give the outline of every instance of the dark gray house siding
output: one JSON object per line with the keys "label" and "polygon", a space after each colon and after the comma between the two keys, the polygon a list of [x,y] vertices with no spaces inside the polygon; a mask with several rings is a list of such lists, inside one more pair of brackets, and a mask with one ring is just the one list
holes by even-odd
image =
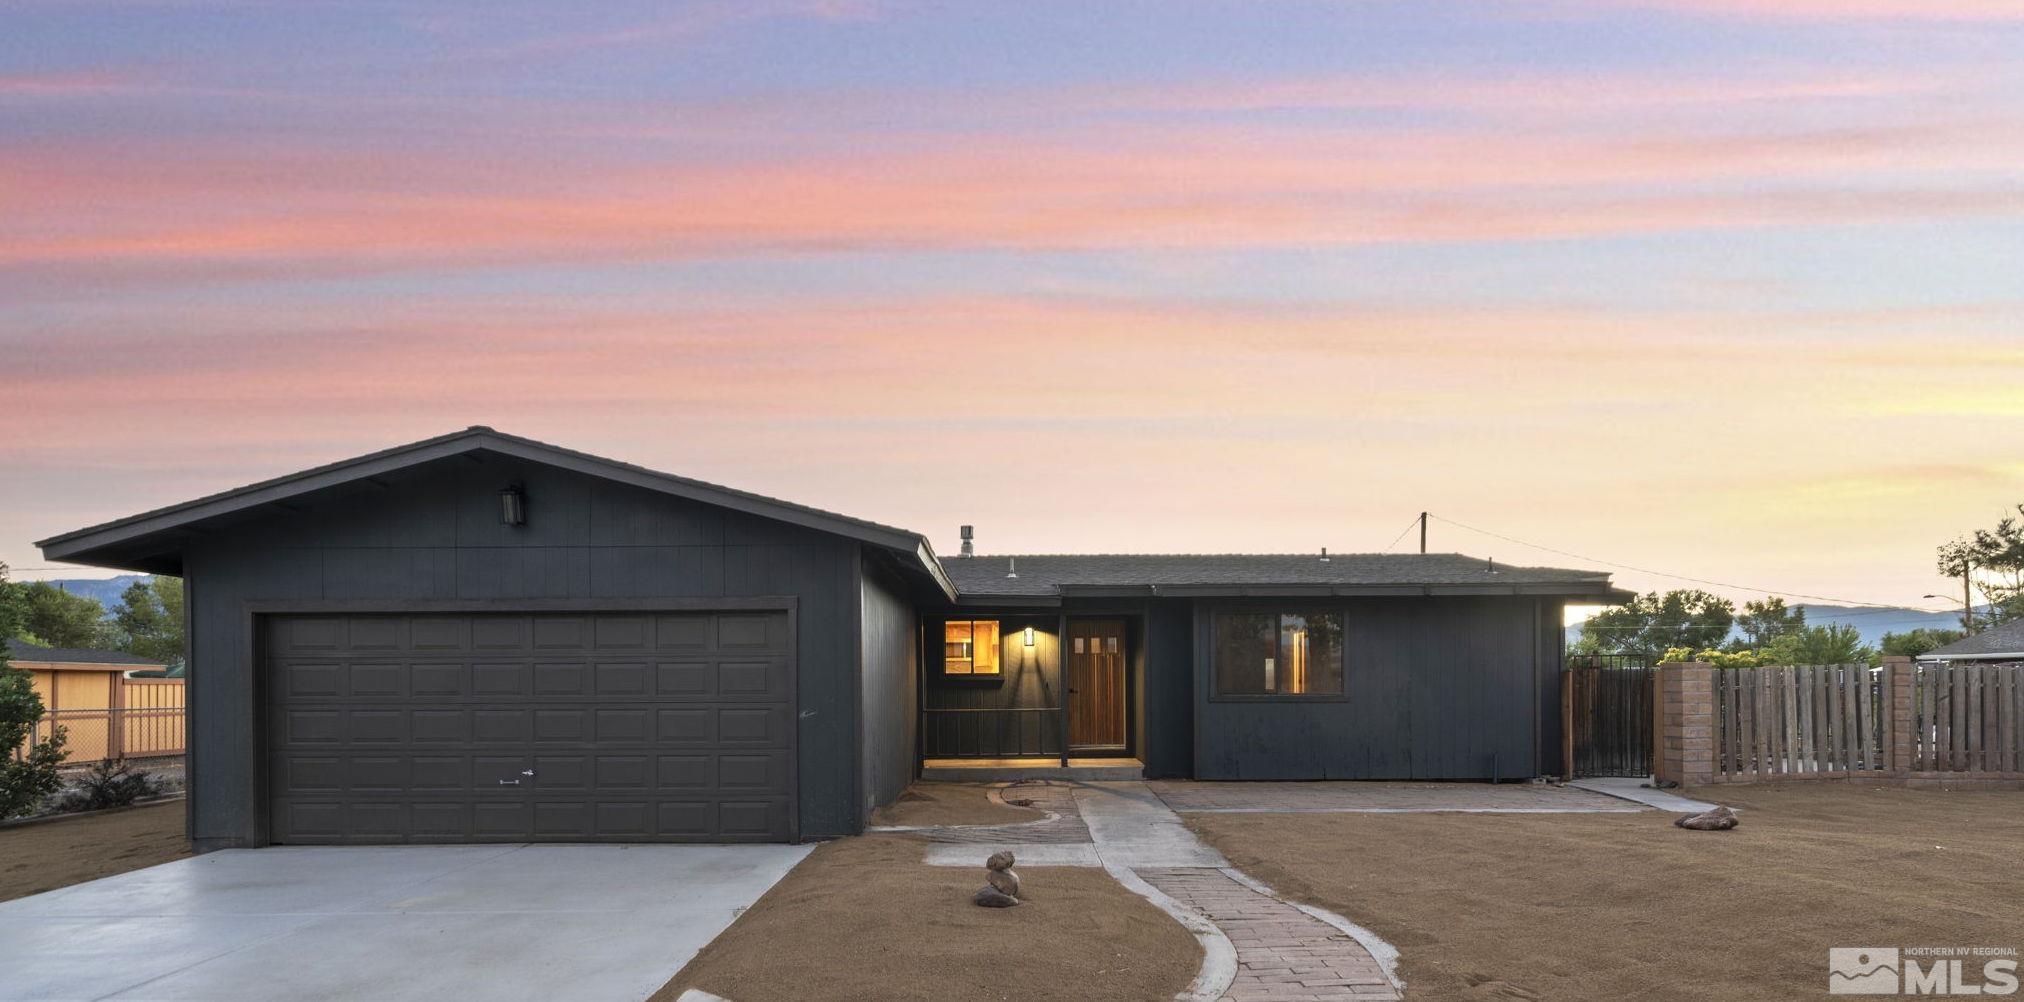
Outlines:
{"label": "dark gray house siding", "polygon": [[[1537,664],[1538,601],[1527,597],[1384,598],[1199,601],[1194,625],[1197,708],[1194,778],[1209,780],[1392,779],[1479,779],[1528,777],[1542,772],[1535,744],[1537,709],[1545,700]],[[1210,651],[1212,622],[1216,610],[1275,610],[1291,603],[1303,608],[1338,609],[1344,613],[1345,691],[1341,698],[1228,697],[1215,694]]]}
{"label": "dark gray house siding", "polygon": [[862,559],[860,582],[860,751],[862,766],[858,808],[860,821],[878,807],[899,797],[915,773],[919,666],[917,661],[918,625],[912,602],[901,583],[883,571],[867,552]]}
{"label": "dark gray house siding", "polygon": [[[294,512],[282,511],[188,541],[183,572],[192,583],[191,626],[192,835],[200,849],[259,843],[264,838],[252,622],[247,603],[344,601],[392,612],[404,611],[413,599],[513,604],[546,600],[682,600],[778,598],[793,605],[797,627],[799,826],[803,838],[845,834],[859,829],[857,683],[859,612],[858,543],[832,535],[509,457],[474,455],[436,461],[393,482]],[[530,510],[526,526],[505,527],[498,517],[497,492],[504,483],[524,484]]]}
{"label": "dark gray house siding", "polygon": [[1146,723],[1141,729],[1141,756],[1148,778],[1184,777],[1193,775],[1196,704],[1194,685],[1193,601],[1157,598],[1146,603],[1144,681],[1141,687],[1140,711]]}

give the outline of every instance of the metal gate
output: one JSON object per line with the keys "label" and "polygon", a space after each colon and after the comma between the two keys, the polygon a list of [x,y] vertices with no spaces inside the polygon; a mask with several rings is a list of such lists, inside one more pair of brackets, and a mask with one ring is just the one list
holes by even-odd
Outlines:
{"label": "metal gate", "polygon": [[1567,764],[1572,777],[1644,777],[1652,775],[1655,669],[1619,658],[1572,658],[1563,678],[1563,701]]}

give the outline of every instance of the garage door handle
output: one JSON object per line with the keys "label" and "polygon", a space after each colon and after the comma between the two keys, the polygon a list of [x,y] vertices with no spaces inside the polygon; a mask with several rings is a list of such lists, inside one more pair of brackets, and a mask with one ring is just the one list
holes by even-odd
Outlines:
{"label": "garage door handle", "polygon": [[518,779],[502,779],[498,781],[500,785],[520,785],[521,781]]}

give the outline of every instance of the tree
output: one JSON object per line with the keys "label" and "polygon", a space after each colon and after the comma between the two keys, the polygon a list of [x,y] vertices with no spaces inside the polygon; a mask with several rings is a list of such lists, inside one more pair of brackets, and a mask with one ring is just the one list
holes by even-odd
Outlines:
{"label": "tree", "polygon": [[1986,628],[2024,617],[2024,517],[2024,502],[2016,506],[2018,516],[2004,516],[1993,528],[1981,530],[1938,547],[1936,567],[1943,576],[1961,579],[1981,594],[1986,607],[1979,615],[1968,609],[1963,610],[1963,627],[1972,630]]}
{"label": "tree", "polygon": [[1881,655],[1916,657],[1967,637],[1966,631],[1941,628],[1918,628],[1902,634],[1891,632],[1882,637],[1880,651]]}
{"label": "tree", "polygon": [[29,747],[17,757],[12,751],[21,748],[44,713],[43,702],[33,688],[31,673],[11,666],[4,644],[0,646],[0,820],[32,811],[58,790],[62,784],[56,769],[66,754],[62,750],[64,735],[60,729],[54,729],[50,737]]}
{"label": "tree", "polygon": [[1699,590],[1680,590],[1638,596],[1624,605],[1602,611],[1584,623],[1577,649],[1584,653],[1621,654],[1655,659],[1671,648],[1703,649],[1718,646],[1728,635],[1734,620],[1734,605],[1727,600]]}
{"label": "tree", "polygon": [[1743,613],[1737,617],[1735,626],[1743,633],[1742,641],[1735,646],[1739,650],[1759,650],[1778,639],[1806,628],[1804,608],[1788,609],[1784,599],[1769,595],[1762,601],[1745,602]]}
{"label": "tree", "polygon": [[1862,643],[1860,631],[1851,624],[1828,624],[1804,628],[1780,638],[1763,651],[1771,658],[1769,663],[1783,665],[1817,665],[1868,662],[1875,651]]}
{"label": "tree", "polygon": [[185,656],[183,593],[181,579],[155,576],[129,585],[122,594],[120,603],[113,609],[113,618],[120,636],[120,648],[128,652],[167,665],[180,664]]}
{"label": "tree", "polygon": [[87,597],[72,594],[46,582],[32,582],[21,586],[27,611],[26,631],[48,646],[90,648],[116,647],[118,643],[116,632],[105,619],[105,611],[97,601]]}
{"label": "tree", "polygon": [[9,567],[0,561],[0,640],[22,638],[27,631],[27,606],[23,586],[8,580]]}

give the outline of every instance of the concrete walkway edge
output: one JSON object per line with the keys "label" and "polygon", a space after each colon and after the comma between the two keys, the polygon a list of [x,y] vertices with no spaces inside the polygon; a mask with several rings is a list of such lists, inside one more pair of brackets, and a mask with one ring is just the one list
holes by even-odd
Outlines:
{"label": "concrete walkway edge", "polygon": [[1572,780],[1565,785],[1645,805],[1649,807],[1681,814],[1698,814],[1712,809],[1717,805],[1688,798],[1663,790],[1642,785],[1646,781],[1631,777],[1595,777]]}
{"label": "concrete walkway edge", "polygon": [[1369,952],[1393,987],[1403,995],[1406,985],[1397,972],[1399,950],[1374,932],[1330,911],[1284,897],[1267,885],[1231,866],[1222,871],[1226,876],[1256,892],[1281,902],[1333,927],[1354,939]]}
{"label": "concrete walkway edge", "polygon": [[1148,901],[1173,918],[1196,937],[1203,950],[1203,959],[1195,979],[1176,999],[1188,1002],[1215,1002],[1231,987],[1238,969],[1237,952],[1234,945],[1220,928],[1199,913],[1183,905],[1150,884],[1129,868],[1121,865],[1106,863],[1103,868],[1120,884]]}

